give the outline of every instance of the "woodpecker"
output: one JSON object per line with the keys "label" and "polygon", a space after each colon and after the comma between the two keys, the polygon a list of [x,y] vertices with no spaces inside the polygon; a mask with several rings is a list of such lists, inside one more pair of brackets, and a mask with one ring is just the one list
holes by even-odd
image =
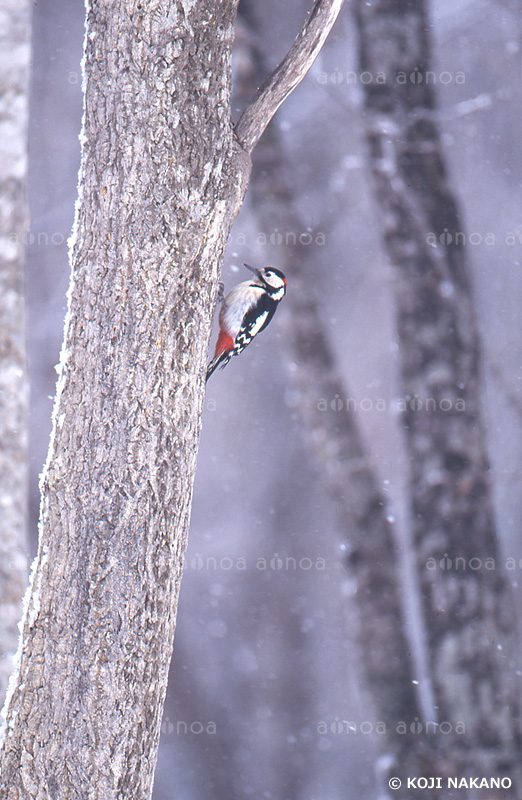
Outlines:
{"label": "woodpecker", "polygon": [[232,357],[240,354],[260,331],[267,327],[286,291],[287,282],[283,273],[274,267],[259,269],[243,264],[256,276],[252,279],[245,281],[234,287],[223,300],[219,316],[219,333],[214,356],[207,369],[206,377],[207,381],[219,365],[223,369]]}

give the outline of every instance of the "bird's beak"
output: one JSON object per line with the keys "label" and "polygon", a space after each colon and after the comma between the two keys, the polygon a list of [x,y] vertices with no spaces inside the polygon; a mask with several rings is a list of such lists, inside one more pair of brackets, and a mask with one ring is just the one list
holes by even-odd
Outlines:
{"label": "bird's beak", "polygon": [[244,262],[244,266],[257,276],[259,279],[260,277],[259,270],[245,263]]}

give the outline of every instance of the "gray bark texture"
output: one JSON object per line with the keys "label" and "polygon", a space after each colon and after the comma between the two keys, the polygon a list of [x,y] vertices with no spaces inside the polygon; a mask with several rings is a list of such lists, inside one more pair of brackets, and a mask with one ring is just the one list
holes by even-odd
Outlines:
{"label": "gray bark texture", "polygon": [[[411,513],[423,599],[433,683],[440,722],[464,723],[466,733],[456,741],[438,737],[438,774],[508,776],[514,780],[510,796],[520,797],[519,681],[515,675],[516,631],[514,607],[507,579],[500,565],[488,472],[483,421],[480,406],[480,349],[465,249],[456,241],[456,233],[463,230],[460,212],[448,183],[436,121],[434,93],[425,76],[431,65],[426,2],[405,0],[358,0],[354,3],[360,39],[360,68],[374,76],[373,82],[364,83],[367,115],[367,138],[377,201],[382,211],[385,243],[396,272],[398,328],[402,363],[400,395],[411,399],[402,418],[411,471]],[[495,570],[475,569],[473,559],[494,559]],[[435,398],[436,407],[426,408],[426,398]],[[456,557],[463,558],[464,567],[456,570]],[[374,79],[381,72],[385,81]]]}
{"label": "gray bark texture", "polygon": [[85,46],[85,107],[76,227],[72,248],[72,280],[50,449],[42,483],[41,531],[31,593],[23,624],[23,641],[16,684],[10,697],[0,769],[0,798],[26,798],[134,798],[150,798],[175,624],[176,608],[188,527],[204,390],[204,371],[218,276],[228,233],[247,186],[250,163],[232,130],[229,98],[230,56],[236,0],[183,0],[99,0],[88,7]]}
{"label": "gray bark texture", "polygon": [[13,668],[12,657],[16,651],[19,637],[18,625],[21,615],[21,601],[27,580],[26,531],[27,481],[27,417],[28,395],[26,361],[24,297],[24,244],[28,221],[25,200],[25,179],[27,168],[27,133],[31,14],[31,4],[26,0],[0,0],[2,28],[0,35],[0,119],[2,132],[0,136],[0,706]]}

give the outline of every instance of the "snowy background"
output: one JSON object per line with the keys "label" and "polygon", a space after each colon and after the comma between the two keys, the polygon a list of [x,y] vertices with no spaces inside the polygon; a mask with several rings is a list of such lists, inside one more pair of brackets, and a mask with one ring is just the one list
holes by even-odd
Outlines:
{"label": "snowy background", "polygon": [[[361,690],[349,601],[350,582],[341,561],[342,546],[331,508],[305,444],[281,357],[282,307],[267,333],[209,382],[174,654],[154,796],[155,800],[201,798],[375,798],[375,764],[379,733],[368,699]],[[246,278],[241,263],[266,264],[266,239],[293,233],[314,249],[316,285],[330,339],[398,531],[407,531],[404,492],[408,469],[395,410],[398,358],[395,329],[393,274],[381,244],[379,223],[370,186],[363,139],[361,86],[351,73],[356,70],[356,38],[347,4],[313,70],[276,115],[300,201],[299,216],[307,222],[303,231],[257,231],[248,198],[233,230],[223,272],[226,289]],[[440,0],[431,4],[433,56],[440,123],[451,182],[462,208],[483,353],[484,405],[498,528],[505,558],[522,558],[520,468],[522,461],[522,411],[520,310],[522,306],[521,251],[520,46],[517,3],[506,0]],[[82,97],[80,70],[84,8],[80,0],[38,0],[33,9],[33,62],[30,127],[29,198],[32,221],[27,246],[28,341],[31,376],[31,548],[36,551],[37,481],[46,453],[69,273],[66,242],[72,225],[78,165]],[[285,4],[263,0],[258,34],[270,66],[278,63],[300,26],[311,3],[298,0]],[[352,721],[351,733],[332,733],[335,720]],[[509,572],[516,587],[521,581],[521,567]]]}

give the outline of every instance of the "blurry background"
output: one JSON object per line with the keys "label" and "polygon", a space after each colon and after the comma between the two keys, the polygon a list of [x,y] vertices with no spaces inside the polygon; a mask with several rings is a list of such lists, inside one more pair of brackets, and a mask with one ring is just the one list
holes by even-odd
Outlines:
{"label": "blurry background", "polygon": [[[156,800],[171,798],[373,798],[379,792],[384,734],[364,681],[365,667],[355,646],[357,619],[352,601],[355,589],[344,559],[349,531],[342,531],[313,453],[292,380],[292,358],[284,344],[291,318],[284,302],[268,332],[209,382],[173,660],[154,795]],[[395,322],[395,275],[382,242],[382,228],[368,162],[364,128],[364,86],[358,66],[358,34],[347,3],[327,43],[308,76],[275,116],[278,142],[292,184],[289,214],[297,223],[264,226],[250,192],[232,232],[222,278],[227,289],[248,277],[241,263],[285,265],[287,247],[307,260],[306,279],[288,288],[314,296],[346,396],[317,398],[317,404],[349,406],[400,546],[399,562],[415,662],[412,674],[425,712],[429,709],[430,689],[419,624],[419,605],[409,552],[408,486],[410,466],[401,428],[399,366],[400,353]],[[451,187],[460,205],[482,349],[482,402],[501,560],[516,559],[508,577],[520,602],[522,412],[520,310],[521,306],[520,253],[522,234],[520,171],[520,41],[517,3],[506,0],[439,0],[429,5],[432,60],[440,131]],[[29,195],[31,226],[26,245],[28,337],[31,384],[30,443],[31,549],[35,552],[38,499],[37,479],[46,455],[69,272],[66,241],[72,226],[77,177],[82,98],[80,69],[84,8],[80,0],[38,0],[33,9],[33,55],[29,142]],[[252,47],[272,69],[285,53],[311,6],[311,0],[264,0],[242,23],[236,62],[237,113],[244,102]]]}

